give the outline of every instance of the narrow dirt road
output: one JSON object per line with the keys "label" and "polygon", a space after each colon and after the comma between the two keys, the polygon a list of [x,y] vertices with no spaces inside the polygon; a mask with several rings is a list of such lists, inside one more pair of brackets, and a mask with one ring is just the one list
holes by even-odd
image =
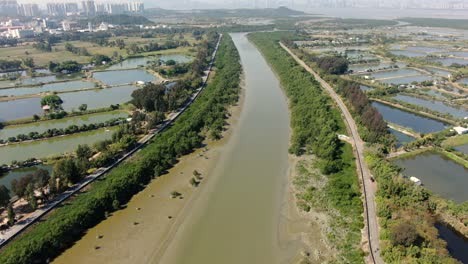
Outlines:
{"label": "narrow dirt road", "polygon": [[281,47],[287,51],[296,61],[301,66],[315,77],[315,78],[330,95],[339,107],[346,121],[348,131],[352,139],[355,151],[356,163],[362,182],[364,197],[365,197],[364,204],[367,234],[369,243],[370,257],[370,262],[378,264],[383,264],[384,262],[380,255],[378,218],[377,218],[375,200],[375,192],[376,188],[371,180],[371,173],[364,160],[364,143],[359,134],[357,126],[352,116],[344,103],[331,86],[326,82],[314,71],[305,63],[301,60],[285,46],[280,42]]}

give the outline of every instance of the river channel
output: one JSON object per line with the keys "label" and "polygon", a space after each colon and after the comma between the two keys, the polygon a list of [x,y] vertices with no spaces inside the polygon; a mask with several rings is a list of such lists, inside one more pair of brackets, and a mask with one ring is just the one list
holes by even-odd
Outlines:
{"label": "river channel", "polygon": [[[205,159],[199,159],[200,152],[185,157],[169,174],[153,182],[143,191],[132,199],[127,208],[119,211],[109,218],[87,232],[85,236],[57,259],[55,263],[86,263],[90,261],[101,263],[188,263],[192,264],[231,263],[283,263],[299,251],[298,243],[283,238],[280,226],[285,220],[283,212],[288,180],[288,162],[289,118],[286,98],[281,90],[279,82],[259,52],[247,39],[244,34],[233,34],[233,39],[240,53],[245,75],[245,96],[242,111],[236,125],[232,127],[231,135],[216,156],[209,174],[194,195],[179,202],[168,197],[169,190],[164,190],[164,184],[188,173],[177,168],[184,168],[184,159],[198,159],[197,166],[201,166]],[[187,199],[191,199],[180,213],[174,213],[176,223],[163,227],[174,220],[166,214],[168,205],[175,207]],[[188,179],[183,181],[184,189],[188,188]],[[131,225],[132,221],[138,221],[138,226]],[[163,235],[166,239],[159,238],[168,231],[171,235]],[[101,246],[98,250],[93,249],[95,245]],[[188,195],[182,187],[181,192]],[[104,237],[99,240],[99,233]]]}

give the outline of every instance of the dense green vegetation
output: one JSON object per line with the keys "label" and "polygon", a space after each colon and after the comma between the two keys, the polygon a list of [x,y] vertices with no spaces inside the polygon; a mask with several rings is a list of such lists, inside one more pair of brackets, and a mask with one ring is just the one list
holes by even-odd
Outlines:
{"label": "dense green vegetation", "polygon": [[0,60],[0,70],[5,71],[10,70],[14,70],[21,69],[21,61],[17,60]]}
{"label": "dense green vegetation", "polygon": [[362,210],[358,180],[355,170],[352,152],[349,146],[345,147],[337,138],[337,133],[344,129],[344,124],[337,109],[332,106],[331,98],[321,88],[318,82],[298,64],[294,60],[291,56],[279,46],[278,41],[289,33],[279,32],[281,33],[260,33],[250,34],[249,38],[260,50],[279,77],[281,84],[289,99],[291,114],[291,125],[293,132],[290,152],[297,155],[312,154],[317,157],[313,166],[318,168],[322,174],[328,175],[326,187],[320,191],[306,187],[307,190],[302,198],[306,204],[303,208],[307,210],[307,204],[314,204],[315,195],[322,196],[324,200],[320,208],[326,207],[329,211],[338,210],[339,217],[335,215],[331,227],[333,231],[328,238],[335,243],[340,253],[338,263],[356,263],[363,262],[362,252],[360,248],[360,231],[363,227]]}
{"label": "dense green vegetation", "polygon": [[44,222],[39,223],[30,231],[8,245],[0,256],[0,263],[23,263],[44,262],[48,259],[54,257],[82,236],[85,230],[95,225],[105,218],[108,213],[118,209],[121,205],[126,203],[132,196],[143,188],[151,179],[162,175],[177,162],[177,158],[190,152],[195,148],[200,146],[206,134],[219,134],[223,129],[227,112],[227,106],[236,102],[238,98],[239,83],[241,70],[237,51],[229,37],[225,36],[220,47],[215,63],[217,70],[216,75],[200,96],[180,117],[171,127],[157,137],[131,160],[120,165],[109,173],[102,181],[96,182],[91,186],[90,190],[77,196],[72,202],[60,208]]}
{"label": "dense green vegetation", "polygon": [[82,66],[78,63],[75,61],[65,61],[61,63],[57,63],[50,61],[48,65],[48,69],[52,72],[57,73],[73,73],[81,71]]}
{"label": "dense green vegetation", "polygon": [[295,48],[291,41],[282,41],[287,45],[306,63],[320,73],[321,77],[333,86],[337,93],[339,93],[348,105],[348,107],[359,127],[361,137],[366,141],[372,143],[385,143],[388,145],[393,143],[393,136],[389,134],[386,123],[381,115],[376,108],[372,106],[365,93],[360,89],[360,85],[352,81],[345,80],[336,75],[346,72],[348,65],[345,58],[341,57],[334,57],[330,56],[321,58],[304,51],[304,50]]}

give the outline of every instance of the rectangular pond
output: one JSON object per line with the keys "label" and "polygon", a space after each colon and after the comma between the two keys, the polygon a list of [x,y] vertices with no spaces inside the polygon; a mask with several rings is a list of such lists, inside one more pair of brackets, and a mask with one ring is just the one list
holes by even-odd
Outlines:
{"label": "rectangular pond", "polygon": [[468,85],[468,78],[463,78],[458,80],[457,79],[457,83]]}
{"label": "rectangular pond", "polygon": [[24,118],[31,117],[35,114],[42,115],[42,110],[40,104],[41,98],[30,98],[18,100],[4,102],[0,102],[0,122],[10,121],[12,120]]}
{"label": "rectangular pond", "polygon": [[[78,107],[82,104],[87,104],[88,109],[94,109],[108,107],[113,104],[121,104],[130,101],[132,92],[138,87],[132,86],[122,86],[118,87],[67,93],[59,94],[63,101],[63,107],[65,111],[69,111],[78,110]],[[37,97],[38,98],[32,98],[22,99],[4,102],[0,102],[0,122],[9,121],[17,119],[31,117],[35,114],[39,115],[43,114],[40,103],[41,98]]]}
{"label": "rectangular pond", "polygon": [[446,51],[446,49],[441,48],[437,47],[421,46],[409,46],[405,48],[408,50],[417,52],[432,53],[440,53]]}
{"label": "rectangular pond", "polygon": [[445,70],[433,67],[426,67],[425,69],[429,71],[434,74],[439,75],[437,76],[447,77],[452,74],[452,72]]}
{"label": "rectangular pond", "polygon": [[463,153],[467,155],[468,155],[468,144],[463,145],[454,147],[455,150]]}
{"label": "rectangular pond", "polygon": [[63,101],[63,108],[67,111],[78,110],[78,107],[82,104],[87,104],[88,109],[95,109],[99,108],[108,107],[113,104],[120,104],[128,102],[132,99],[131,95],[134,90],[139,89],[135,86],[127,85],[129,86],[121,86],[117,87],[94,90],[60,94]]}
{"label": "rectangular pond", "polygon": [[400,68],[400,69],[385,71],[374,73],[373,73],[370,75],[376,79],[386,78],[390,78],[402,76],[413,75],[418,75],[421,73],[418,71],[413,69],[405,68]]}
{"label": "rectangular pond", "polygon": [[468,170],[462,166],[441,154],[429,152],[426,152],[413,157],[409,157],[395,160],[395,164],[403,168],[404,169],[403,174],[408,177],[413,176],[419,178],[425,187],[444,198],[453,200],[460,203],[468,200],[468,192],[465,190],[468,185]]}
{"label": "rectangular pond", "polygon": [[401,110],[378,102],[372,102],[372,105],[382,114],[383,118],[387,121],[401,126],[410,128],[414,130],[415,132],[427,134],[428,133],[437,132],[445,129],[448,124],[432,119]]}
{"label": "rectangular pond", "polygon": [[459,57],[468,58],[468,51],[450,51],[452,52],[447,52],[447,55],[451,56],[450,55],[457,57]]}
{"label": "rectangular pond", "polygon": [[442,58],[438,59],[435,59],[436,62],[439,62],[443,64],[441,65],[447,66],[451,66],[453,64],[468,65],[468,60],[453,58]]}
{"label": "rectangular pond", "polygon": [[118,128],[114,127],[80,133],[67,136],[58,137],[50,139],[11,145],[0,147],[0,164],[11,164],[13,160],[22,161],[32,158],[43,158],[68,152],[71,152],[75,150],[79,144],[86,144],[91,145],[99,141],[109,139],[112,137],[112,133]]}
{"label": "rectangular pond", "polygon": [[89,89],[94,87],[94,83],[85,81],[78,80],[78,81],[61,82],[57,83],[46,84],[41,86],[29,87],[21,87],[5,89],[0,89],[0,96],[19,96],[31,94],[35,94],[47,92],[55,92],[53,91],[59,92],[76,90],[85,89]]}
{"label": "rectangular pond", "polygon": [[368,86],[362,85],[360,85],[360,89],[363,91],[367,91],[375,89],[373,88]]}
{"label": "rectangular pond", "polygon": [[404,95],[398,95],[391,98],[408,103],[427,108],[431,110],[446,114],[449,114],[453,116],[453,117],[460,118],[468,117],[468,110],[464,108],[457,108],[453,106],[449,106],[440,101],[431,101],[415,97]]}
{"label": "rectangular pond", "polygon": [[150,82],[156,80],[155,76],[142,69],[135,69],[131,70],[127,70],[109,71],[97,72],[93,73],[93,78],[94,78],[108,85],[132,84],[138,81]]}
{"label": "rectangular pond", "polygon": [[87,115],[70,117],[61,119],[45,121],[27,124],[24,125],[8,126],[0,130],[0,139],[6,140],[10,137],[15,137],[19,134],[23,134],[27,135],[31,132],[36,132],[41,133],[45,132],[50,129],[63,129],[68,127],[72,125],[80,126],[86,124],[94,124],[108,121],[109,120],[117,118],[124,118],[128,117],[128,113],[121,111],[113,111],[111,112],[99,113]]}
{"label": "rectangular pond", "polygon": [[415,57],[424,57],[428,54],[422,52],[418,52],[406,50],[391,50],[390,52],[394,55],[398,56]]}
{"label": "rectangular pond", "polygon": [[398,85],[405,84],[410,84],[413,82],[417,82],[419,83],[424,81],[428,81],[433,79],[433,77],[429,75],[420,75],[416,76],[407,77],[397,78],[393,78],[382,80],[379,81],[388,84],[394,84]]}
{"label": "rectangular pond", "polygon": [[396,147],[399,147],[406,143],[408,143],[415,140],[416,139],[412,137],[399,131],[390,128],[389,131],[396,137],[397,141]]}
{"label": "rectangular pond", "polygon": [[355,72],[362,72],[378,70],[382,69],[386,69],[390,67],[392,67],[396,65],[400,68],[404,67],[407,65],[403,63],[389,63],[386,62],[382,63],[362,64],[349,65],[349,70],[353,70]]}

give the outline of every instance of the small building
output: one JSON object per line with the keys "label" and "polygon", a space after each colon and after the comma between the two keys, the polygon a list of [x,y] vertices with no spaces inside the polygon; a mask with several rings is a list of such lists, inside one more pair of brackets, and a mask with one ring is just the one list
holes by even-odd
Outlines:
{"label": "small building", "polygon": [[50,111],[50,106],[48,105],[44,105],[42,108],[43,111],[46,112]]}
{"label": "small building", "polygon": [[419,186],[423,184],[422,183],[421,180],[415,177],[411,176],[410,179],[410,181],[414,183]]}
{"label": "small building", "polygon": [[457,134],[461,135],[466,134],[468,134],[468,128],[457,126],[458,127],[454,127],[453,130],[457,132]]}

